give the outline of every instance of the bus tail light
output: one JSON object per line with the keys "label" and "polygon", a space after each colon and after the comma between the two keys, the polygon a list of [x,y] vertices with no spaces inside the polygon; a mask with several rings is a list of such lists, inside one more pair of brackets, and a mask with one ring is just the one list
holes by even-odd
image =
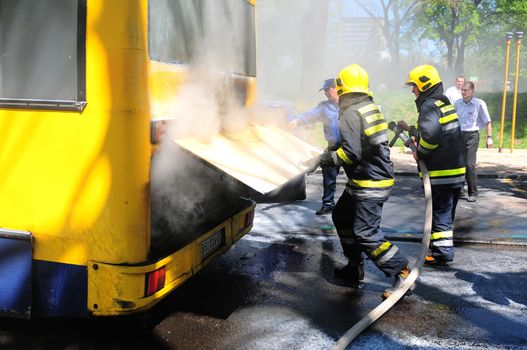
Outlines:
{"label": "bus tail light", "polygon": [[254,209],[253,209],[247,213],[245,219],[245,227],[248,227],[252,225],[253,224],[254,216]]}
{"label": "bus tail light", "polygon": [[166,269],[166,265],[154,271],[150,272],[146,274],[146,281],[145,296],[149,296],[153,294],[162,289],[165,285]]}

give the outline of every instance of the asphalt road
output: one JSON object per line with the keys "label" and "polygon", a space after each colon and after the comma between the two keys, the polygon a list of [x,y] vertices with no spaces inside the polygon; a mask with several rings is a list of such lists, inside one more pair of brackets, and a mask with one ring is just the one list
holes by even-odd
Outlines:
{"label": "asphalt road", "polygon": [[[317,217],[313,214],[319,205],[321,179],[319,174],[308,176],[308,199],[304,201],[285,204],[259,204],[252,233],[241,240],[228,252],[193,278],[158,305],[151,316],[157,325],[152,331],[138,331],[130,320],[40,320],[28,322],[0,318],[0,349],[260,349],[327,349],[358,320],[381,302],[380,294],[391,282],[368,260],[366,264],[366,283],[362,289],[352,289],[333,277],[333,267],[346,263],[329,216]],[[449,268],[425,268],[412,295],[404,299],[352,343],[350,349],[527,349],[527,249],[523,236],[527,222],[527,196],[524,182],[503,182],[497,179],[481,179],[481,195],[476,205],[461,201],[455,227],[463,227],[459,235],[455,261]],[[397,179],[397,188],[385,207],[382,226],[402,250],[415,260],[419,250],[418,238],[422,225],[422,196],[418,180],[412,177]],[[464,244],[463,240],[477,241],[496,244]],[[339,192],[345,182],[343,176],[339,183]]]}

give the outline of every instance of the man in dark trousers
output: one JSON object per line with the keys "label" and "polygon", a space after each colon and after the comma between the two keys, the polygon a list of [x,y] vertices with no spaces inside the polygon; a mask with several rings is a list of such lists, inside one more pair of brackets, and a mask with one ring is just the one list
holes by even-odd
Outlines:
{"label": "man in dark trousers", "polygon": [[395,276],[394,285],[383,292],[384,299],[392,294],[409,275],[408,260],[399,250],[397,246],[386,240],[380,228],[381,217],[383,204],[388,198],[394,183],[394,174],[387,137],[387,124],[379,109],[373,102],[369,87],[367,72],[357,64],[353,64],[341,70],[336,81],[336,86],[339,97],[339,128],[341,136],[341,146],[336,150],[322,153],[319,164],[323,167],[333,167],[342,165],[349,179],[344,192],[338,201],[332,216],[345,256],[350,260],[344,268],[335,270],[336,277],[344,279],[359,287],[364,278],[363,252],[388,276]]}
{"label": "man in dark trousers", "polygon": [[414,68],[409,74],[406,84],[411,86],[416,98],[415,102],[417,107],[418,114],[417,128],[410,129],[404,121],[399,121],[399,127],[410,132],[415,138],[417,146],[417,152],[413,155],[416,160],[422,160],[427,166],[431,180],[433,208],[433,219],[430,246],[432,254],[426,257],[425,264],[434,266],[448,263],[454,260],[453,233],[453,225],[457,203],[465,180],[465,169],[466,163],[463,137],[455,108],[443,93],[443,85],[437,70],[431,65],[421,65]]}
{"label": "man in dark trousers", "polygon": [[456,101],[454,105],[458,114],[461,128],[463,134],[464,140],[467,164],[466,175],[466,179],[468,191],[467,202],[475,202],[478,194],[477,187],[477,173],[476,169],[477,161],[477,153],[480,137],[479,130],[485,128],[487,133],[486,142],[486,147],[491,149],[493,144],[491,120],[489,114],[485,101],[474,96],[474,82],[468,81],[463,84],[461,89],[462,99]]}
{"label": "man in dark trousers", "polygon": [[[318,122],[323,122],[324,135],[328,145],[326,151],[334,151],[339,147],[340,141],[340,135],[338,127],[338,102],[339,98],[335,88],[334,79],[326,79],[323,83],[322,87],[319,91],[323,90],[328,100],[321,102],[314,108],[306,112],[297,115],[289,124],[289,128],[294,129],[300,124],[306,125]],[[326,167],[322,169],[323,179],[323,191],[322,204],[321,208],[316,211],[316,215],[322,215],[331,213],[335,205],[334,198],[336,187],[336,180],[341,166],[335,166],[331,167]]]}

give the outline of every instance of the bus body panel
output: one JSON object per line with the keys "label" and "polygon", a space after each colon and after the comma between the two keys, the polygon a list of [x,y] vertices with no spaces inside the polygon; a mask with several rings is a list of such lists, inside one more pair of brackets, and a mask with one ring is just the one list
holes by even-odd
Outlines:
{"label": "bus body panel", "polygon": [[[86,36],[86,65],[87,105],[82,113],[76,112],[6,109],[0,109],[0,136],[3,141],[0,163],[3,173],[0,183],[0,222],[5,227],[31,231],[35,237],[34,258],[84,266],[89,259],[102,260],[112,263],[134,263],[144,261],[148,252],[149,213],[148,198],[149,161],[150,153],[148,99],[146,79],[147,60],[146,43],[146,1],[117,1],[89,0],[88,4]],[[130,16],[116,16],[117,11]]]}
{"label": "bus body panel", "polygon": [[[86,18],[78,21],[85,25],[85,64],[78,68],[85,74],[85,107],[78,110],[56,110],[49,106],[45,109],[0,107],[0,136],[2,143],[0,154],[0,227],[31,232],[34,240],[24,244],[25,257],[19,275],[27,282],[18,289],[23,301],[17,308],[18,315],[47,316],[115,315],[145,310],[151,307],[161,298],[226,250],[251,229],[255,203],[242,204],[238,213],[177,251],[161,259],[149,260],[151,223],[150,182],[151,155],[154,149],[150,142],[151,119],[156,117],[156,104],[170,103],[188,75],[184,66],[164,64],[150,60],[148,52],[148,0],[79,0],[79,6],[85,4]],[[153,294],[145,297],[145,285],[148,274],[166,265],[166,284]],[[246,105],[255,99],[255,78],[239,76],[239,80]],[[203,256],[204,251],[218,230],[222,230],[225,241],[208,255]],[[1,267],[9,265],[2,255]],[[0,300],[12,304],[1,294]]]}

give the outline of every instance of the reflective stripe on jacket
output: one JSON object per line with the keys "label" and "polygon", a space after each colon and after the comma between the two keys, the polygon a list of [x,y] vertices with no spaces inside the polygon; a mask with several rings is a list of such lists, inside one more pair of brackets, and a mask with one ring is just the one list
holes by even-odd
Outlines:
{"label": "reflective stripe on jacket", "polygon": [[366,200],[384,201],[388,198],[394,182],[393,164],[390,159],[390,154],[387,137],[387,124],[382,114],[369,95],[359,93],[341,95],[339,102],[340,111],[339,118],[339,126],[341,137],[341,147],[336,151],[336,155],[342,164],[349,180],[345,190],[357,199]]}
{"label": "reflective stripe on jacket", "polygon": [[466,164],[463,138],[455,108],[449,103],[447,98],[438,92],[430,96],[426,96],[422,101],[417,100],[419,115],[417,125],[418,136],[417,141],[418,145],[417,150],[418,157],[424,161],[427,166],[430,173],[431,184],[436,186],[461,187],[465,180],[465,168]]}

